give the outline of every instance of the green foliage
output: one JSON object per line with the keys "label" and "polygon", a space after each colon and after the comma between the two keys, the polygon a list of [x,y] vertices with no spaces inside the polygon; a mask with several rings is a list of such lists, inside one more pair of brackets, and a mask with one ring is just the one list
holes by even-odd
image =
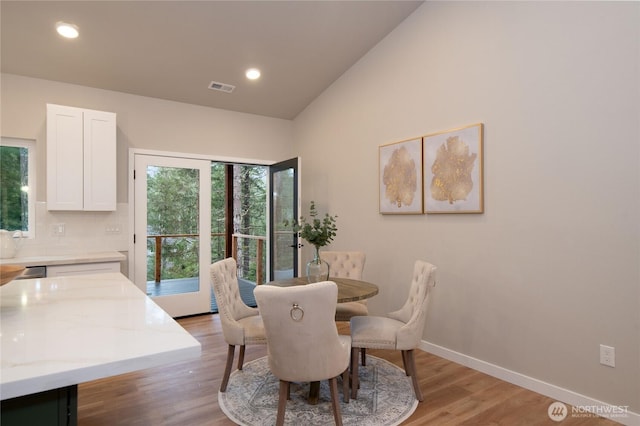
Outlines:
{"label": "green foliage", "polygon": [[[199,231],[199,179],[198,170],[166,167],[149,168],[147,175],[147,232],[149,236],[147,243],[147,280],[152,281],[155,277],[155,262],[157,251],[155,235],[170,236],[161,238],[160,256],[161,268],[161,279],[191,278],[198,276],[198,240],[195,236]],[[234,233],[266,236],[266,168],[261,166],[234,165],[234,194],[233,211]],[[226,177],[226,163],[211,163],[211,263],[231,255],[225,253]],[[239,274],[244,278],[256,281],[256,240],[243,239],[239,248]],[[263,265],[266,260],[266,249],[263,253]]]}
{"label": "green foliage", "polygon": [[[266,220],[267,216],[266,207],[266,176],[267,168],[259,166],[245,165],[234,165],[234,232],[247,235],[266,236]],[[257,239],[241,238],[239,242],[238,253],[238,272],[240,277],[251,280],[256,282],[257,256]],[[263,250],[262,259],[262,264],[266,266],[266,250]]]}
{"label": "green foliage", "polygon": [[212,234],[211,243],[211,261],[214,262],[225,258],[225,199],[226,195],[225,190],[225,164],[221,163],[211,163],[211,230]]}
{"label": "green foliage", "polygon": [[28,195],[20,189],[27,181],[27,165],[28,153],[26,148],[7,146],[0,146],[0,229],[11,230],[21,230],[26,231],[28,224]]}
{"label": "green foliage", "polygon": [[336,235],[337,231],[336,220],[337,216],[332,216],[327,213],[325,215],[322,219],[318,218],[318,213],[314,201],[311,201],[310,206],[310,211],[309,215],[311,219],[308,220],[303,217],[301,217],[299,222],[293,222],[292,225],[294,232],[299,232],[300,237],[312,244],[317,248],[325,246],[331,242]]}
{"label": "green foliage", "polygon": [[239,233],[251,235],[266,236],[266,220],[267,216],[266,207],[266,167],[247,165],[235,165],[234,170],[234,231]]}
{"label": "green foliage", "polygon": [[[148,235],[174,235],[174,237],[163,238],[161,244],[161,279],[172,279],[198,276],[198,246],[197,239],[187,235],[198,234],[198,228],[199,171],[195,169],[189,169],[165,167],[153,167],[147,171],[147,219]],[[148,262],[148,280],[154,279],[154,265],[156,253],[155,239],[148,239],[148,252],[153,262]]]}

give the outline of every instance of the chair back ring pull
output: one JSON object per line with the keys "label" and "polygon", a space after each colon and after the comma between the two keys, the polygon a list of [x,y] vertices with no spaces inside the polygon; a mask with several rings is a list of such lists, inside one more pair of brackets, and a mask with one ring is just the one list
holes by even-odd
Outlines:
{"label": "chair back ring pull", "polygon": [[294,303],[292,309],[291,307],[290,315],[293,320],[298,322],[302,320],[304,316],[304,309],[300,308],[298,304]]}

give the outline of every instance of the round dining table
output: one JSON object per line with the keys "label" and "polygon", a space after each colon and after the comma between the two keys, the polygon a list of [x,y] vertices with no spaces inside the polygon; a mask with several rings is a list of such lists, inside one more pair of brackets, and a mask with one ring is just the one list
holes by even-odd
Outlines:
{"label": "round dining table", "polygon": [[[378,289],[377,285],[365,281],[346,278],[329,277],[327,281],[332,281],[336,283],[338,288],[338,303],[350,302],[354,301],[363,300],[374,296],[378,294]],[[293,278],[271,281],[265,284],[283,287],[297,286],[309,284],[307,277],[296,277]]]}
{"label": "round dining table", "polygon": [[[346,278],[329,277],[327,281],[332,281],[336,283],[338,288],[338,303],[342,303],[363,300],[377,295],[379,291],[377,285],[365,281]],[[297,277],[293,278],[271,281],[264,285],[272,285],[282,287],[287,287],[310,284],[306,277]],[[318,403],[319,395],[320,382],[311,382],[308,402],[314,405]]]}

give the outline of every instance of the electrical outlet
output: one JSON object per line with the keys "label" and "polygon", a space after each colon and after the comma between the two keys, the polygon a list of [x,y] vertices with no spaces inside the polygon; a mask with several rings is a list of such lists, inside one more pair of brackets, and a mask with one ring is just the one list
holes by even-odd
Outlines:
{"label": "electrical outlet", "polygon": [[615,367],[615,348],[610,346],[602,345],[601,343],[600,348],[600,363],[606,366]]}
{"label": "electrical outlet", "polygon": [[63,223],[59,223],[57,224],[53,224],[51,230],[52,228],[52,235],[55,236],[64,236],[65,234],[65,224]]}
{"label": "electrical outlet", "polygon": [[105,233],[108,234],[120,234],[121,232],[121,228],[120,224],[109,224],[105,226]]}

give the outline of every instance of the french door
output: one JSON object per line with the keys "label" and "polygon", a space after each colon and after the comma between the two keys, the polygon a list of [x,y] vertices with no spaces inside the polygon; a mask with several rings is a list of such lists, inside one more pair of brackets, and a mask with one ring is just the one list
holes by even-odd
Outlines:
{"label": "french door", "polygon": [[211,308],[211,288],[209,282],[209,267],[211,260],[211,162],[206,160],[139,154],[134,154],[134,283],[173,317],[209,312]]}
{"label": "french door", "polygon": [[[270,203],[269,216],[270,222],[269,244],[270,280],[276,280],[297,277],[300,266],[300,253],[301,245],[298,240],[298,234],[292,231],[291,222],[299,219],[300,158],[294,158],[270,166]],[[285,225],[288,221],[289,225]]]}

